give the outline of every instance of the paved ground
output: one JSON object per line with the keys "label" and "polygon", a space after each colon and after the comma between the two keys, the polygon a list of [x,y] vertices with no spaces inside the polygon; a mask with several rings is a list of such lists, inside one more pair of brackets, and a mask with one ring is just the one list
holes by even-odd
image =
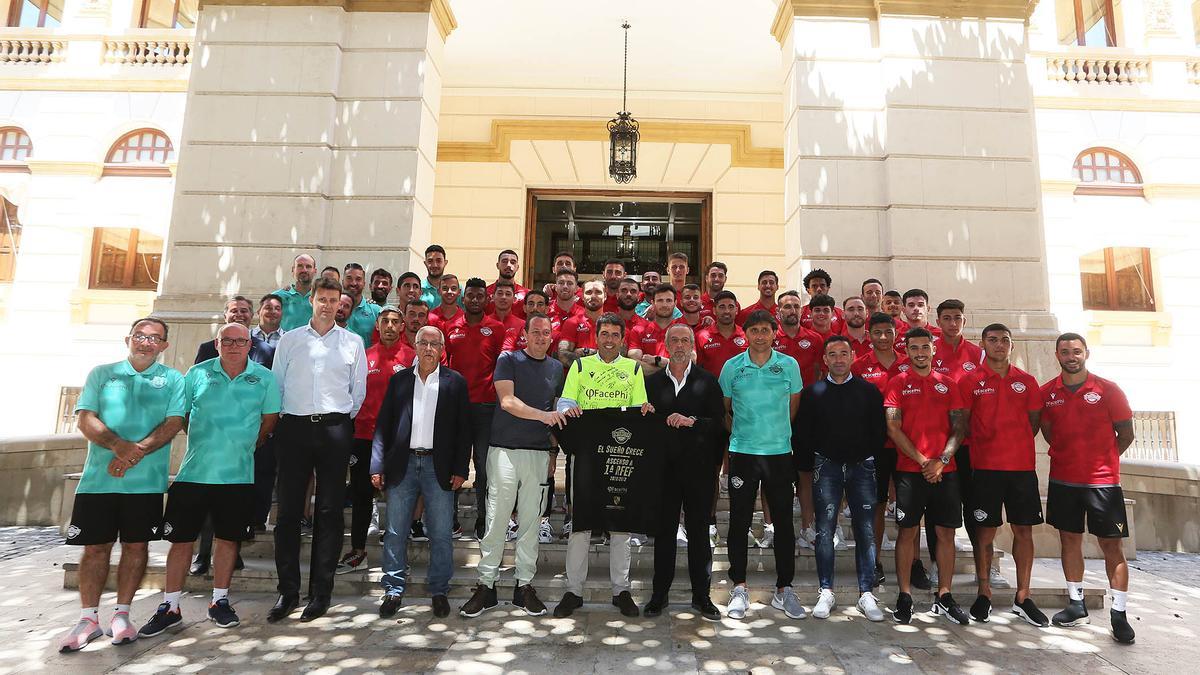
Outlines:
{"label": "paved ground", "polygon": [[[474,620],[434,619],[424,599],[412,599],[395,620],[378,619],[373,598],[339,597],[330,615],[308,625],[293,621],[271,626],[263,618],[274,597],[244,594],[234,599],[244,625],[223,631],[203,621],[207,598],[197,594],[184,599],[186,628],[180,632],[118,648],[101,641],[77,654],[57,654],[57,638],[78,618],[78,595],[62,588],[62,561],[75,557],[64,547],[45,548],[45,531],[0,529],[0,571],[0,672],[324,672],[556,672],[560,673],[655,672],[922,672],[1187,673],[1200,663],[1200,580],[1195,557],[1144,553],[1132,571],[1130,616],[1139,635],[1136,646],[1118,646],[1107,636],[1107,612],[1093,611],[1094,625],[1073,629],[1035,629],[1000,611],[990,623],[959,627],[920,613],[911,626],[868,623],[853,610],[840,608],[831,620],[789,621],[770,608],[756,607],[746,620],[710,624],[677,607],[668,618],[626,620],[610,607],[591,604],[571,619],[531,618],[506,606]],[[161,595],[147,590],[135,602],[133,614],[139,624],[151,615]],[[1101,586],[1101,568],[1089,566],[1088,585]],[[105,594],[101,621],[108,618],[115,598]],[[1039,561],[1039,574],[1054,574],[1053,561]]]}

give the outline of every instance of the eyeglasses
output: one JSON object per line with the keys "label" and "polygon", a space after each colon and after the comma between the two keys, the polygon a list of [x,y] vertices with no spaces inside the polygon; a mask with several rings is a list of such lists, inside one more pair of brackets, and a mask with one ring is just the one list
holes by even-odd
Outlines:
{"label": "eyeglasses", "polygon": [[166,341],[165,338],[157,335],[143,334],[133,334],[128,337],[132,342],[140,344],[148,344],[157,345]]}
{"label": "eyeglasses", "polygon": [[221,346],[228,347],[245,347],[252,341],[247,338],[222,338],[220,341]]}
{"label": "eyeglasses", "polygon": [[423,340],[420,340],[415,343],[416,348],[438,348],[442,347],[443,343]]}

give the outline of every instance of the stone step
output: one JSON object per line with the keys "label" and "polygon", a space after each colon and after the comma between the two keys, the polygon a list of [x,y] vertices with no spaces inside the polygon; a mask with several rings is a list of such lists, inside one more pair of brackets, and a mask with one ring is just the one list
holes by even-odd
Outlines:
{"label": "stone step", "polygon": [[[234,574],[231,591],[235,593],[275,593],[277,581],[274,566],[269,560],[247,560],[247,568]],[[379,583],[383,573],[377,568],[341,575],[335,578],[334,595],[378,596],[382,592]],[[612,595],[605,565],[592,565],[584,589],[584,601],[591,603],[609,603]],[[772,572],[751,569],[746,576],[752,602],[769,604],[776,579]],[[1062,584],[1036,583],[1030,591],[1034,601],[1046,610],[1066,606],[1067,596]],[[539,575],[534,582],[543,600],[551,608],[566,590],[565,574]],[[448,597],[463,601],[470,596],[477,581],[474,569],[458,567],[451,581]],[[426,602],[429,595],[425,565],[413,565],[406,590],[410,602]],[[819,589],[815,575],[799,573],[792,585],[804,604],[811,606]],[[652,579],[648,571],[637,570],[632,573],[631,591],[639,604],[649,600]],[[145,589],[161,589],[165,579],[165,564],[154,562],[147,567],[141,586]],[[691,600],[686,575],[677,575],[669,597],[672,603],[685,605]],[[859,595],[853,580],[844,576],[835,580],[834,591],[843,603],[849,603]],[[710,591],[715,601],[724,604],[731,585],[725,575],[716,574]],[[502,569],[498,589],[499,598],[503,601],[510,599],[514,583],[511,569]],[[204,592],[212,587],[211,576],[189,577],[184,584],[187,592]],[[64,564],[64,589],[78,589],[78,562]],[[957,574],[955,578],[961,602],[970,597],[973,585],[971,575]],[[1102,609],[1104,599],[1104,590],[1089,588],[1085,590],[1085,601],[1090,609]],[[890,580],[874,592],[888,606],[895,599],[896,587]],[[995,593],[997,611],[1007,611],[1011,591],[998,589]],[[932,600],[932,592],[913,591],[920,610]],[[109,574],[107,590],[115,590],[116,574]],[[302,579],[307,579],[307,566],[302,566]]]}
{"label": "stone step", "polygon": [[[542,569],[555,572],[564,570],[567,546],[564,540],[538,546],[538,566]],[[481,559],[480,544],[477,540],[464,538],[453,542],[454,564],[458,567],[474,567]],[[244,559],[274,560],[274,546],[272,538],[261,534],[253,541],[243,544],[242,553]],[[774,550],[755,547],[747,550],[748,568],[770,571],[774,569]],[[631,569],[653,571],[654,546],[650,543],[632,548],[631,554]],[[854,544],[849,542],[846,550],[835,551],[835,570],[839,573],[853,574],[855,567]],[[409,540],[407,551],[408,559],[413,564],[428,564],[431,544]],[[816,572],[816,562],[814,550],[801,548],[795,557],[797,572]],[[729,567],[727,546],[722,542],[713,549],[713,571],[724,571]],[[594,542],[589,548],[589,557],[591,564],[607,565],[608,546]],[[971,553],[968,549],[956,555],[955,572],[969,574],[975,569]],[[367,551],[369,564],[379,565],[382,560],[382,548],[378,537],[368,538]],[[879,558],[887,575],[893,573],[895,565],[894,552],[884,550]],[[515,564],[515,543],[507,542],[502,560],[502,566],[509,567]],[[687,556],[685,547],[677,547],[675,565],[678,572],[686,574]],[[311,536],[303,535],[301,543],[300,559],[308,560],[311,550]],[[346,534],[342,551],[350,551],[349,538]],[[1004,552],[996,551],[997,560],[1004,558]]]}

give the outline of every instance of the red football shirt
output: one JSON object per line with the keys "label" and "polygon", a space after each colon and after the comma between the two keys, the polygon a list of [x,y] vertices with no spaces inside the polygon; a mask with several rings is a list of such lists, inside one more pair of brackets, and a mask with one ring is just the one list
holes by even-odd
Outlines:
{"label": "red football shirt", "polygon": [[[884,397],[884,407],[900,409],[902,417],[902,430],[921,455],[927,458],[936,458],[942,454],[950,434],[949,414],[951,410],[964,408],[956,383],[947,376],[934,372],[925,377],[918,375],[915,370],[910,369],[890,379]],[[922,468],[904,453],[898,451],[897,471],[919,472]],[[947,473],[956,471],[956,462],[952,459],[943,471]]]}
{"label": "red football shirt", "polygon": [[[366,350],[366,358],[368,371],[366,381],[366,395],[358,414],[354,419],[355,439],[373,439],[377,418],[389,381],[393,374],[412,365],[415,354],[402,338],[389,348],[378,342]],[[404,359],[406,351],[410,355],[408,359]]]}
{"label": "red football shirt", "polygon": [[739,311],[735,319],[735,323],[739,326],[743,326],[751,313],[758,310],[765,310],[770,312],[773,317],[778,321],[778,303],[769,309],[762,304],[761,300]]}
{"label": "red football shirt", "polygon": [[721,334],[717,326],[713,325],[696,332],[695,347],[698,364],[707,371],[718,377],[725,363],[731,358],[747,350],[748,343],[743,330],[739,326],[734,325],[732,335],[728,338]]}
{"label": "red football shirt", "polygon": [[581,348],[596,349],[596,339],[595,326],[585,313],[564,320],[558,332],[555,342],[565,340],[571,342],[576,349]]}
{"label": "red football shirt", "polygon": [[604,304],[602,308],[602,313],[618,313],[620,309],[618,304],[616,295],[608,295],[605,300]]}
{"label": "red football shirt", "polygon": [[563,310],[558,304],[557,300],[551,302],[547,314],[556,329],[567,319],[585,313],[585,309],[581,301],[575,301],[568,310]]}
{"label": "red football shirt", "polygon": [[957,380],[963,373],[973,373],[979,370],[984,357],[982,349],[977,345],[970,342],[960,336],[958,347],[952,347],[949,342],[943,337],[937,341],[935,353],[932,360],[932,370],[947,375]]}
{"label": "red football shirt", "polygon": [[[833,307],[833,316],[831,320],[832,334],[842,334],[844,326],[844,317],[843,310],[838,307]],[[814,331],[811,313],[811,309],[808,305],[804,305],[801,310],[800,321],[802,326]]]}
{"label": "red football shirt", "polygon": [[849,335],[847,331],[843,329],[842,333],[850,342],[856,360],[873,351],[872,345],[869,334],[865,331],[862,340],[857,340],[853,337]]}
{"label": "red football shirt", "polygon": [[[895,342],[895,347],[899,353],[905,353],[905,344],[904,339],[906,332],[911,328],[903,319],[899,319],[896,326],[897,334]],[[927,324],[924,329],[930,332],[933,336],[933,342],[936,349],[940,349],[942,334],[940,328],[931,324]]]}
{"label": "red football shirt", "polygon": [[[524,331],[525,319],[519,318],[510,312],[508,316],[501,322],[503,324],[505,332],[504,351],[509,351],[523,347],[515,347],[516,343],[520,340]],[[499,321],[499,319],[493,315],[492,317]]]}
{"label": "red football shirt", "polygon": [[776,333],[773,345],[774,349],[795,359],[799,365],[803,380],[806,384],[814,382],[818,379],[823,365],[821,357],[823,341],[817,333],[801,327],[794,338],[787,336],[781,326]]}
{"label": "red football shirt", "polygon": [[446,349],[449,367],[459,372],[467,380],[470,403],[493,403],[497,401],[493,383],[493,374],[497,358],[503,350],[506,334],[504,325],[492,317],[486,316],[474,326],[468,324],[465,312],[445,327]]}
{"label": "red football shirt", "polygon": [[445,318],[439,308],[429,311],[427,318],[427,325],[433,326],[445,333],[445,326],[456,319],[463,314],[463,310],[455,305],[455,312],[450,318]]}
{"label": "red football shirt", "polygon": [[[514,301],[511,312],[523,320],[525,318],[524,305],[525,296],[529,289],[514,282]],[[490,315],[495,315],[495,309],[494,303],[491,299],[494,294],[496,284],[494,282],[487,286],[486,290],[489,300],[485,310],[485,314]]]}
{"label": "red football shirt", "polygon": [[1063,384],[1060,375],[1041,387],[1040,392],[1043,408],[1042,419],[1050,423],[1052,441],[1049,448],[1050,466],[1050,480],[1062,483],[1089,486],[1119,485],[1120,481],[1120,457],[1113,428],[1114,424],[1132,419],[1133,414],[1124,392],[1113,382],[1089,373],[1088,378],[1080,388],[1073,392]]}
{"label": "red football shirt", "polygon": [[665,343],[665,328],[660,328],[655,321],[642,320],[639,324],[634,325],[626,330],[625,341],[628,349],[640,349],[645,356],[668,356]]}
{"label": "red football shirt", "polygon": [[1007,471],[1035,471],[1035,458],[1034,430],[1029,427],[1028,413],[1040,410],[1042,405],[1038,384],[1032,376],[1015,366],[1010,366],[1006,378],[985,365],[972,372],[961,373],[958,380],[960,393],[964,405],[970,413],[970,456],[972,469]]}
{"label": "red football shirt", "polygon": [[[890,379],[910,369],[905,356],[897,355],[890,368],[885,368],[878,359],[873,349],[857,358],[851,366],[851,374],[873,384],[880,390],[881,394],[886,393],[887,385]],[[895,448],[894,442],[889,437],[885,442],[884,448]]]}

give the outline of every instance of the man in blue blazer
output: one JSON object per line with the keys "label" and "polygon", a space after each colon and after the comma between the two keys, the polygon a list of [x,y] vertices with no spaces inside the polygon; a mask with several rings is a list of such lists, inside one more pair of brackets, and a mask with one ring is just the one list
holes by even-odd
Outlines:
{"label": "man in blue blazer", "polygon": [[470,405],[466,380],[457,372],[440,365],[445,346],[444,335],[435,327],[425,326],[415,334],[416,365],[398,372],[391,378],[379,412],[372,448],[371,479],[376,488],[387,492],[387,530],[384,537],[381,617],[392,617],[401,606],[409,571],[407,552],[409,526],[417,497],[424,497],[424,521],[431,546],[428,579],[435,617],[447,617],[450,611],[447,595],[453,568],[452,549],[453,495],[466,479],[471,448]]}

